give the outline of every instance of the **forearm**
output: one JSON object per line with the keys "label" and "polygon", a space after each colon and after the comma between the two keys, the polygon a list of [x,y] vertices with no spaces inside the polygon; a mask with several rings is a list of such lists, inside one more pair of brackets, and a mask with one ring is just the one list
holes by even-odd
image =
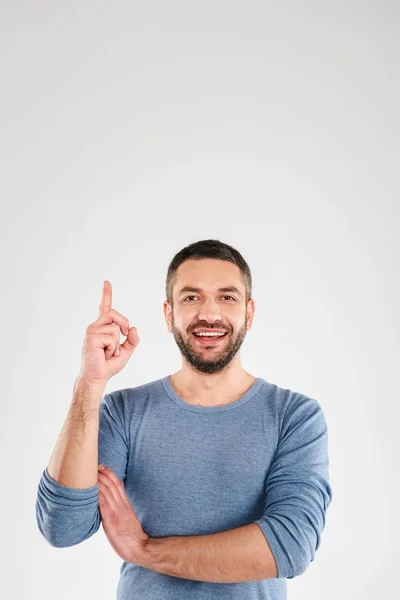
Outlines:
{"label": "forearm", "polygon": [[88,488],[94,486],[98,481],[98,446],[99,424],[99,410],[100,402],[104,392],[105,384],[90,384],[78,379],[75,385],[73,397],[67,417],[50,459],[47,469],[50,476],[61,485],[73,488]]}
{"label": "forearm", "polygon": [[141,563],[142,566],[161,573],[181,578],[214,583],[234,583],[254,581],[277,577],[277,570],[275,560],[264,535],[259,526],[255,522],[245,526],[215,534],[195,536],[175,536],[160,538],[150,538],[145,549],[145,557]]}

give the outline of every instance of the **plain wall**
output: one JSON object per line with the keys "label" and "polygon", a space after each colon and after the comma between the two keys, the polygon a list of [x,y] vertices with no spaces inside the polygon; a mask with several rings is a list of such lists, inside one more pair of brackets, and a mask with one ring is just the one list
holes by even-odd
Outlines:
{"label": "plain wall", "polygon": [[138,327],[141,343],[124,370],[108,382],[106,391],[139,385],[178,371],[182,359],[162,315],[167,264],[181,247],[200,239],[217,238],[238,248],[251,267],[256,308],[254,324],[241,349],[242,364],[251,374],[318,399],[327,420],[333,496],[319,550],[306,573],[288,582],[289,600],[372,600],[396,596],[399,524],[398,503],[399,243],[399,6],[398,2],[296,1],[278,3],[213,1],[80,2],[3,2],[0,11],[1,110],[0,114],[1,282],[2,341],[1,345],[2,567],[0,594],[10,600],[115,598],[121,563],[101,529],[92,538],[72,548],[53,549],[40,534],[35,517],[37,486],[65,420],[77,376],[86,326],[97,318],[104,278],[112,282],[114,307]]}

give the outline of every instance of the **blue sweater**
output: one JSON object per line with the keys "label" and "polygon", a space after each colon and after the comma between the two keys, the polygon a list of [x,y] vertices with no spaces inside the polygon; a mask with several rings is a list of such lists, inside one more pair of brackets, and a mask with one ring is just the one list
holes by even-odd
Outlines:
{"label": "blue sweater", "polygon": [[[256,522],[264,534],[277,563],[278,577],[257,581],[224,584],[198,581],[170,576],[122,561],[116,600],[201,600],[286,600],[286,581],[303,573],[312,561],[319,546],[327,508],[333,498],[328,479],[328,450],[327,427],[321,407],[316,400],[258,378],[242,397],[229,404],[211,407],[191,405],[179,397],[167,377],[136,387],[114,391],[101,397],[98,462],[106,465],[124,482],[127,495],[144,530],[151,537],[179,536],[213,534]],[[98,531],[101,520],[98,504],[98,484],[86,489],[69,488],[54,481],[45,468],[38,484],[36,507],[37,524],[41,533],[52,546],[65,547],[79,544]]]}

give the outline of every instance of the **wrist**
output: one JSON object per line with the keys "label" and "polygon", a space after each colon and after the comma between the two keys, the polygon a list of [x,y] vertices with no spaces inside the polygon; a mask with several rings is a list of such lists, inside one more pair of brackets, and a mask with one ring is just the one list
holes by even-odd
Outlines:
{"label": "wrist", "polygon": [[78,392],[77,391],[86,395],[89,394],[99,394],[97,393],[103,394],[105,388],[108,381],[102,380],[96,380],[83,376],[78,376],[75,381],[74,388],[74,393]]}
{"label": "wrist", "polygon": [[147,539],[142,540],[137,543],[133,555],[133,560],[129,561],[140,566],[150,569],[152,569],[153,562],[152,555],[152,546],[153,538],[147,536]]}
{"label": "wrist", "polygon": [[73,407],[78,407],[79,410],[84,409],[85,412],[89,412],[93,411],[98,412],[101,400],[102,399],[107,382],[95,381],[84,378],[78,377],[75,383],[71,405]]}

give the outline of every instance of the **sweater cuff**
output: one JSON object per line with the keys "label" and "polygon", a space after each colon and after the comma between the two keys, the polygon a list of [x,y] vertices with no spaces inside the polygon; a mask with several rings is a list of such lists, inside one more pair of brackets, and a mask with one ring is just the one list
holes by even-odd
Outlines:
{"label": "sweater cuff", "polygon": [[261,529],[265,537],[273,555],[275,559],[278,575],[277,573],[277,578],[283,578],[288,576],[285,573],[285,561],[278,543],[276,537],[276,535],[271,526],[266,520],[265,517],[259,519],[255,522]]}
{"label": "sweater cuff", "polygon": [[[98,483],[88,488],[74,488],[62,485],[55,481],[49,474],[46,468],[43,472],[40,484],[43,492],[44,490],[51,500],[64,501],[63,504],[67,504],[76,505],[77,501],[81,500],[80,504],[84,505],[91,501],[98,500],[99,491],[99,487]],[[73,502],[68,502],[69,499]]]}

